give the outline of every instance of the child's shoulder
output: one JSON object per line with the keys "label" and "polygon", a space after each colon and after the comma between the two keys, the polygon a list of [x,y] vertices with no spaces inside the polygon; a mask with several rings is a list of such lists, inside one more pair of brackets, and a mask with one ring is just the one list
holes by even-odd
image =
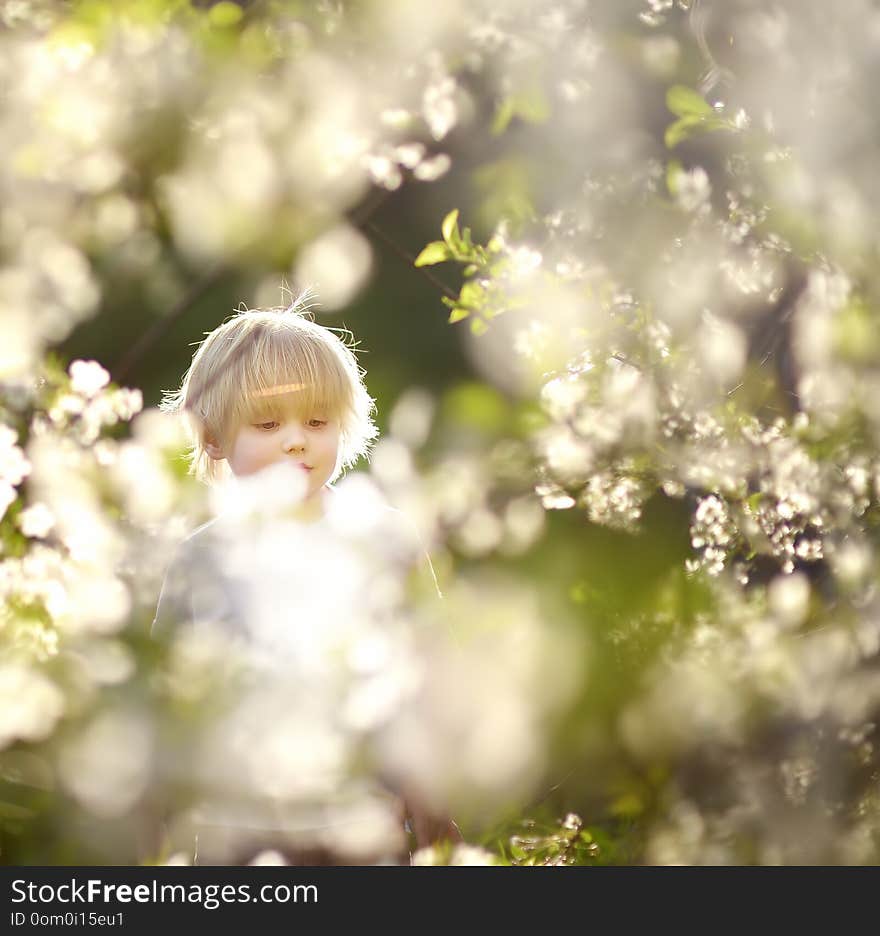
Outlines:
{"label": "child's shoulder", "polygon": [[188,544],[191,547],[196,547],[209,542],[214,538],[217,527],[217,518],[212,518],[194,529],[183,538],[180,545]]}
{"label": "child's shoulder", "polygon": [[440,595],[439,585],[424,539],[412,517],[405,511],[391,504],[373,482],[364,476],[354,475],[332,488],[328,508],[328,518],[333,525],[336,521],[347,536],[359,539],[376,555],[408,567],[417,567],[423,574],[429,590]]}
{"label": "child's shoulder", "polygon": [[190,562],[212,549],[217,539],[217,520],[214,518],[203,523],[187,534],[177,543],[172,554],[172,563]]}

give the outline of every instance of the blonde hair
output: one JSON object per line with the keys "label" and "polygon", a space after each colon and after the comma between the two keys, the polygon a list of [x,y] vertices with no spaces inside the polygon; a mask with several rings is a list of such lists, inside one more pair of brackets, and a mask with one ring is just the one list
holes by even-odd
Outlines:
{"label": "blonde hair", "polygon": [[299,412],[319,413],[340,423],[340,450],[333,479],[367,453],[378,432],[372,417],[376,408],[363,383],[364,372],[357,362],[350,332],[341,331],[347,342],[332,329],[318,325],[309,316],[309,294],[303,294],[289,308],[242,309],[209,333],[200,344],[178,390],[165,393],[160,409],[185,415],[190,437],[190,472],[203,481],[212,483],[228,473],[226,462],[213,459],[206,450],[211,441],[223,448],[230,444],[239,426],[256,419],[276,419],[293,407]]}

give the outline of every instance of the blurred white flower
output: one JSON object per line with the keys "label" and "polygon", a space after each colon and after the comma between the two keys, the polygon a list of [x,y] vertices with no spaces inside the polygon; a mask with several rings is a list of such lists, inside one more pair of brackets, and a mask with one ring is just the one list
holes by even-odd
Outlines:
{"label": "blurred white flower", "polygon": [[423,161],[416,166],[413,171],[414,177],[422,181],[435,181],[447,172],[451,166],[451,159],[446,153],[439,153],[429,159]]}
{"label": "blurred white flower", "polygon": [[675,194],[677,202],[686,211],[708,210],[711,191],[711,186],[708,175],[702,167],[698,166],[689,171],[680,171],[675,178]]}
{"label": "blurred white flower", "polygon": [[79,802],[94,815],[109,818],[124,815],[140,797],[148,780],[153,741],[152,725],[140,714],[133,712],[106,711],[99,714],[81,734],[65,744],[60,754],[59,763],[62,783]]}
{"label": "blurred white flower", "polygon": [[113,633],[125,626],[131,607],[131,597],[126,585],[108,569],[79,563],[72,567],[68,591],[69,604],[62,625],[76,632],[89,632],[101,634]]}
{"label": "blurred white flower", "polygon": [[398,189],[403,181],[403,176],[396,162],[387,156],[379,154],[373,154],[364,156],[364,165],[374,182],[391,191]]}
{"label": "blurred white flower", "polygon": [[82,396],[70,393],[62,393],[57,397],[48,414],[51,421],[56,424],[63,424],[67,421],[67,417],[71,415],[79,415],[85,407],[86,403]]}
{"label": "blurred white flower", "polygon": [[65,704],[63,693],[49,679],[33,668],[15,663],[0,664],[0,750],[16,740],[37,741],[44,739],[51,733],[64,710]]}
{"label": "blurred white flower", "polygon": [[[110,474],[117,486],[129,516],[136,522],[142,524],[159,521],[168,516],[174,502],[175,492],[174,480],[163,464],[158,450],[150,445],[127,441],[116,448],[116,457],[111,466]],[[147,439],[148,444],[153,440]]]}
{"label": "blurred white flower", "polygon": [[415,629],[427,638],[422,677],[406,704],[400,706],[380,739],[381,756],[391,775],[405,776],[428,806],[459,802],[494,809],[501,798],[514,797],[529,787],[540,773],[546,752],[541,726],[547,715],[570,698],[581,677],[587,649],[580,637],[558,619],[551,623],[543,614],[536,592],[509,580],[455,583],[428,626]]}
{"label": "blurred white flower", "polygon": [[187,853],[182,851],[178,851],[170,855],[164,863],[164,866],[191,866],[193,863],[193,857]]}
{"label": "blurred white flower", "polygon": [[641,516],[642,506],[647,494],[644,486],[635,478],[626,476],[616,477],[608,471],[594,473],[589,479],[583,498],[590,520],[596,523],[624,529],[632,528]]}
{"label": "blurred white flower", "polygon": [[408,110],[400,108],[390,108],[383,111],[380,115],[380,119],[383,124],[389,127],[401,129],[410,125],[413,121],[413,117]]}
{"label": "blurred white flower", "polygon": [[76,651],[69,651],[70,657],[76,659],[86,677],[96,685],[108,686],[123,683],[132,676],[136,668],[135,657],[123,642],[109,639],[97,638],[80,642]]}
{"label": "blurred white flower", "polygon": [[395,156],[398,162],[406,168],[415,169],[421,162],[425,153],[425,146],[421,143],[416,142],[399,145],[395,150]]}
{"label": "blurred white flower", "polygon": [[131,419],[141,411],[143,407],[143,401],[142,390],[135,388],[119,388],[111,397],[111,403],[114,412],[120,421],[127,421]]}
{"label": "blurred white flower", "polygon": [[768,602],[770,609],[783,626],[790,627],[795,627],[801,624],[805,619],[809,610],[810,590],[809,581],[803,573],[794,573],[790,575],[777,576],[770,585],[768,591]]}
{"label": "blurred white flower", "polygon": [[282,853],[273,849],[266,849],[256,854],[248,863],[251,866],[287,866],[288,862]]}
{"label": "blurred white flower", "polygon": [[509,257],[510,262],[509,273],[512,280],[520,280],[529,278],[541,265],[544,258],[539,251],[527,245],[521,245],[511,251]]}
{"label": "blurred white flower", "polygon": [[384,439],[380,439],[374,448],[371,457],[371,472],[383,485],[390,486],[404,484],[414,477],[414,468],[412,454],[406,444],[393,436]]}
{"label": "blurred white flower", "polygon": [[348,225],[340,225],[322,235],[303,250],[296,263],[296,281],[303,283],[314,283],[320,294],[322,306],[333,311],[348,304],[364,284],[372,267],[372,253],[368,242],[356,229]]}
{"label": "blurred white flower", "polygon": [[557,485],[553,484],[542,483],[535,486],[535,492],[541,499],[542,506],[548,510],[569,509],[575,506],[576,500]]}
{"label": "blurred white flower", "polygon": [[16,489],[4,481],[0,481],[0,520],[4,516],[9,506],[16,500],[17,494]]}
{"label": "blurred white flower", "polygon": [[424,445],[429,435],[435,408],[434,400],[429,391],[419,387],[411,387],[403,393],[395,404],[389,419],[389,427],[391,434],[408,446],[417,449]]}
{"label": "blurred white flower", "polygon": [[166,450],[180,451],[186,446],[186,433],[181,420],[174,415],[165,413],[154,407],[151,407],[142,411],[133,422],[132,427],[133,435],[137,442],[148,450],[155,452]]}
{"label": "blurred white flower", "polygon": [[5,425],[0,425],[0,481],[12,486],[18,485],[31,472],[31,464],[20,447],[16,444],[18,436],[14,430]]}
{"label": "blurred white flower", "polygon": [[432,135],[435,140],[442,140],[455,125],[458,119],[458,109],[455,98],[457,87],[454,77],[439,72],[424,91],[422,103],[423,115]]}
{"label": "blurred white flower", "polygon": [[740,328],[725,319],[713,315],[705,310],[697,335],[697,349],[698,359],[702,362],[705,374],[709,379],[725,384],[736,383],[746,363],[748,349],[746,336]]}
{"label": "blurred white flower", "polygon": [[536,439],[538,450],[554,474],[563,481],[573,482],[586,480],[593,468],[595,453],[591,445],[572,431],[568,424],[557,424],[543,430],[537,434]]}
{"label": "blurred white flower", "polygon": [[69,366],[69,373],[72,389],[76,392],[87,398],[93,397],[109,383],[110,376],[107,370],[95,360],[76,360]]}
{"label": "blurred white flower", "polygon": [[455,537],[455,545],[466,555],[474,557],[488,554],[500,543],[503,533],[503,525],[497,516],[483,506],[470,512],[458,528]]}
{"label": "blurred white flower", "polygon": [[654,74],[665,80],[670,80],[680,60],[681,54],[681,49],[678,42],[672,36],[652,36],[644,39],[641,45],[642,60],[647,68]]}
{"label": "blurred white flower", "polygon": [[25,509],[17,518],[18,525],[25,536],[35,538],[44,538],[51,530],[56,522],[53,513],[45,504],[38,502]]}
{"label": "blurred white flower", "polygon": [[497,857],[490,852],[478,846],[465,843],[460,843],[455,845],[450,855],[446,858],[442,850],[437,846],[428,846],[420,849],[413,854],[411,863],[415,866],[436,866],[440,865],[459,866],[491,866],[499,863]]}
{"label": "blurred white flower", "polygon": [[839,579],[848,586],[852,586],[859,582],[869,575],[872,562],[872,552],[867,542],[852,540],[842,544],[831,556],[832,566]]}
{"label": "blurred white flower", "polygon": [[541,401],[550,416],[555,420],[561,421],[569,419],[575,414],[580,403],[585,400],[587,393],[586,383],[580,374],[567,374],[556,378],[545,384],[541,391]]}
{"label": "blurred white flower", "polygon": [[503,545],[503,551],[508,554],[516,554],[523,553],[534,544],[544,530],[545,520],[544,512],[537,500],[529,496],[525,496],[511,501],[506,507],[504,513],[505,539]]}

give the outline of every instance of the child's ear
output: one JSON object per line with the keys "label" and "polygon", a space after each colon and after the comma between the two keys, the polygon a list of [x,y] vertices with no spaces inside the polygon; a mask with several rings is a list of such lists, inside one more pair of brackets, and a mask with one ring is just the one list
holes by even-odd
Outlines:
{"label": "child's ear", "polygon": [[214,438],[209,436],[205,441],[205,451],[212,460],[220,460],[225,458],[225,454],[222,448]]}

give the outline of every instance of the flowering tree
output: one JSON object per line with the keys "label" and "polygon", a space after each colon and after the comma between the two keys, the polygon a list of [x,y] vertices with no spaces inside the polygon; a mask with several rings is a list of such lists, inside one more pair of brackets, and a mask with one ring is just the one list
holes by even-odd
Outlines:
{"label": "flowering tree", "polygon": [[4,135],[1,284],[7,339],[0,350],[3,660],[0,669],[3,855],[12,861],[167,860],[158,850],[145,858],[132,829],[150,840],[150,799],[161,784],[155,755],[177,723],[197,720],[219,659],[148,641],[165,549],[206,513],[204,499],[181,469],[179,431],[95,362],[59,360],[59,346],[79,321],[111,315],[118,281],[139,284],[158,313],[186,294],[184,271],[240,270],[261,290],[285,275],[319,285],[328,310],[349,304],[372,276],[377,193],[444,186],[459,208],[437,216],[438,239],[395,246],[444,293],[436,301],[469,350],[481,381],[451,388],[439,402],[416,387],[397,399],[370,467],[370,481],[416,517],[438,556],[447,599],[416,607],[423,633],[456,632],[454,648],[433,636],[375,755],[427,797],[451,802],[477,852],[462,849],[450,859],[525,862],[783,863],[875,861],[876,684],[875,521],[880,490],[875,382],[876,235],[871,224],[880,133],[871,103],[879,22],[868,0],[835,5],[671,0],[443,5],[149,2],[48,4],[23,1],[3,7]]}

